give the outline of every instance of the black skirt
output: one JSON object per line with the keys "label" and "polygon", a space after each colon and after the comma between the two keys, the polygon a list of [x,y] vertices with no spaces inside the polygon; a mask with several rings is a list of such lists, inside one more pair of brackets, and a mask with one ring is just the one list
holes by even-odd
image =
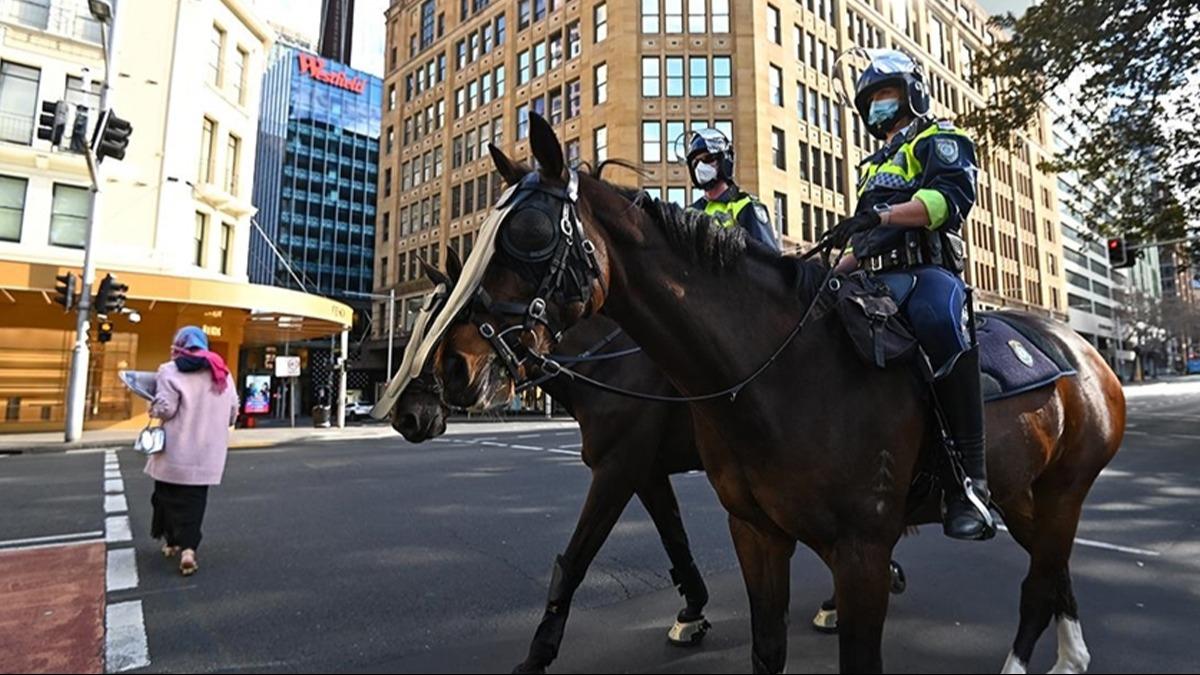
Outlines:
{"label": "black skirt", "polygon": [[197,550],[202,537],[201,528],[207,501],[208,486],[179,485],[155,480],[155,489],[152,495],[153,514],[151,526],[151,536],[156,539],[165,538],[167,545],[188,549]]}

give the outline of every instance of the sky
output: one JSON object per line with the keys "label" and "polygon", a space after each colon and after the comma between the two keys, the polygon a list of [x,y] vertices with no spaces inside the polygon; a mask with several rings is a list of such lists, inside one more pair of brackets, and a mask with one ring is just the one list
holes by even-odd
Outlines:
{"label": "sky", "polygon": [[[385,48],[385,29],[384,14],[389,4],[389,0],[356,0],[351,67],[382,77]],[[315,47],[319,37],[321,0],[251,0],[260,17],[286,27],[310,39]]]}

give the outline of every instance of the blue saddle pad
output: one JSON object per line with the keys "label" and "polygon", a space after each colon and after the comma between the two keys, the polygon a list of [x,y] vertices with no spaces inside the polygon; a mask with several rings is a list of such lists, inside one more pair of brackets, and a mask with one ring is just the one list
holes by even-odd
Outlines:
{"label": "blue saddle pad", "polygon": [[1062,377],[1073,376],[1076,372],[1055,345],[1045,336],[1028,334],[1033,328],[1005,321],[1001,314],[988,312],[980,314],[976,325],[979,344],[985,400],[990,401],[1011,397],[1052,384]]}

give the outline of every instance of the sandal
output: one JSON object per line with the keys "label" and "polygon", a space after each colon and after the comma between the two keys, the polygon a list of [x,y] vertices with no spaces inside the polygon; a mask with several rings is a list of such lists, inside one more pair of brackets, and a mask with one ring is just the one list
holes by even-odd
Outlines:
{"label": "sandal", "polygon": [[180,572],[182,576],[190,576],[196,572],[198,568],[198,566],[193,553],[190,549],[183,552],[180,563]]}
{"label": "sandal", "polygon": [[171,558],[179,554],[181,550],[179,546],[173,546],[164,544],[161,549],[162,553],[165,558]]}

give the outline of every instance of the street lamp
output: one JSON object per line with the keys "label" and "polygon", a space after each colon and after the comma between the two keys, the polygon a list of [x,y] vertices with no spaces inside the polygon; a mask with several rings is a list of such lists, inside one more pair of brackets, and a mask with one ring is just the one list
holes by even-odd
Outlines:
{"label": "street lamp", "polygon": [[98,21],[105,24],[111,21],[113,11],[111,2],[108,0],[89,0],[88,3],[89,10],[93,17]]}

